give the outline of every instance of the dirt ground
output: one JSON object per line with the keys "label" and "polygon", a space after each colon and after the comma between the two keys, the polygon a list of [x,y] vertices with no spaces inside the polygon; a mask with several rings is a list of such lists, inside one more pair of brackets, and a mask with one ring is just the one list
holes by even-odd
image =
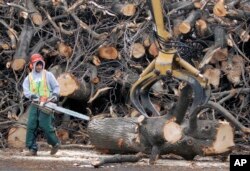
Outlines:
{"label": "dirt ground", "polygon": [[193,161],[187,161],[179,159],[165,159],[167,158],[157,160],[156,165],[149,165],[147,158],[143,159],[136,163],[109,164],[103,166],[99,168],[95,168],[91,165],[91,161],[97,160],[100,157],[105,157],[111,155],[103,155],[96,151],[91,148],[73,149],[60,149],[56,155],[52,156],[50,154],[50,149],[45,148],[38,151],[38,156],[25,156],[25,151],[14,149],[0,149],[0,170],[7,171],[59,171],[97,170],[120,171],[153,171],[151,170],[158,171],[165,170],[184,171],[229,171],[229,161],[223,162],[218,159],[211,157],[198,157]]}

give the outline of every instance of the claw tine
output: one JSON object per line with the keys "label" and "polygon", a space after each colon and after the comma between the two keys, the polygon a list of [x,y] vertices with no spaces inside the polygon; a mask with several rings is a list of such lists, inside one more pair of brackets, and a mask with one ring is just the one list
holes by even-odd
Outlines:
{"label": "claw tine", "polygon": [[154,83],[158,81],[159,79],[160,78],[156,76],[154,77],[153,77],[149,79],[148,80],[142,87],[140,92],[141,98],[142,103],[146,111],[150,111],[152,114],[152,115],[156,116],[160,116],[160,113],[156,110],[151,101],[149,95],[150,90]]}
{"label": "claw tine", "polygon": [[142,78],[135,82],[131,89],[130,95],[130,99],[133,105],[140,113],[146,117],[148,117],[148,116],[142,105],[140,101],[140,92],[141,88],[145,82],[152,77],[153,77],[156,75],[152,72],[151,72],[146,75],[142,77]]}
{"label": "claw tine", "polygon": [[133,105],[140,113],[146,117],[148,117],[148,116],[142,106],[140,102],[140,98],[139,98],[140,96],[139,95],[140,89],[141,87],[139,83],[138,85],[132,88],[130,94],[130,99]]}
{"label": "claw tine", "polygon": [[193,77],[187,74],[183,73],[182,73],[179,71],[174,71],[177,72],[173,74],[176,78],[181,80],[187,82],[187,84],[191,86],[194,96],[191,108],[190,109],[190,118],[189,122],[191,130],[197,128],[197,116],[198,112],[197,111],[201,110],[200,109],[205,103],[209,98],[206,97],[205,89],[203,89],[198,81]]}

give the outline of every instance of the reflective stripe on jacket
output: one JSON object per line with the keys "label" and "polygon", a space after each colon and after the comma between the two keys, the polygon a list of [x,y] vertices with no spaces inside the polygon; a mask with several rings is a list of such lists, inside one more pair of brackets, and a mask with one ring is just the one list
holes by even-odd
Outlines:
{"label": "reflective stripe on jacket", "polygon": [[42,77],[41,81],[37,82],[34,81],[32,72],[28,74],[30,75],[29,76],[30,90],[33,94],[35,94],[41,96],[39,97],[43,97],[47,98],[50,97],[50,92],[47,84],[46,77],[46,72],[44,69],[42,72]]}

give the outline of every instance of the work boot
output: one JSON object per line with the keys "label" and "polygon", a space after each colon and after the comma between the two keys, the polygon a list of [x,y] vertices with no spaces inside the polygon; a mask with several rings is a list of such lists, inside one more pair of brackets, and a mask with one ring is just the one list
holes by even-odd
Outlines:
{"label": "work boot", "polygon": [[53,146],[51,150],[50,154],[53,155],[57,153],[60,147],[60,144],[57,144]]}
{"label": "work boot", "polygon": [[37,156],[37,151],[31,149],[25,153],[25,156]]}

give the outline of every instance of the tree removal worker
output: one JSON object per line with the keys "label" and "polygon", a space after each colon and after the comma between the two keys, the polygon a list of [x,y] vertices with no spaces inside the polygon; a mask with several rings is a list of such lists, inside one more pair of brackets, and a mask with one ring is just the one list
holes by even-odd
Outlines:
{"label": "tree removal worker", "polygon": [[[24,96],[29,99],[34,103],[39,103],[48,101],[53,102],[57,102],[59,97],[59,85],[53,74],[50,72],[45,70],[45,63],[42,56],[39,54],[33,54],[30,59],[30,68],[33,70],[29,74],[25,79],[23,83],[23,88]],[[52,147],[50,154],[52,155],[56,154],[60,146],[60,142],[55,132],[55,129],[52,124],[54,117],[53,113],[47,113],[39,108],[35,105],[31,103],[29,110],[29,113],[27,127],[26,142],[26,146],[29,150],[26,155],[33,156],[37,155],[38,147],[36,141],[38,129],[40,127],[44,133],[46,137],[47,141]]]}

